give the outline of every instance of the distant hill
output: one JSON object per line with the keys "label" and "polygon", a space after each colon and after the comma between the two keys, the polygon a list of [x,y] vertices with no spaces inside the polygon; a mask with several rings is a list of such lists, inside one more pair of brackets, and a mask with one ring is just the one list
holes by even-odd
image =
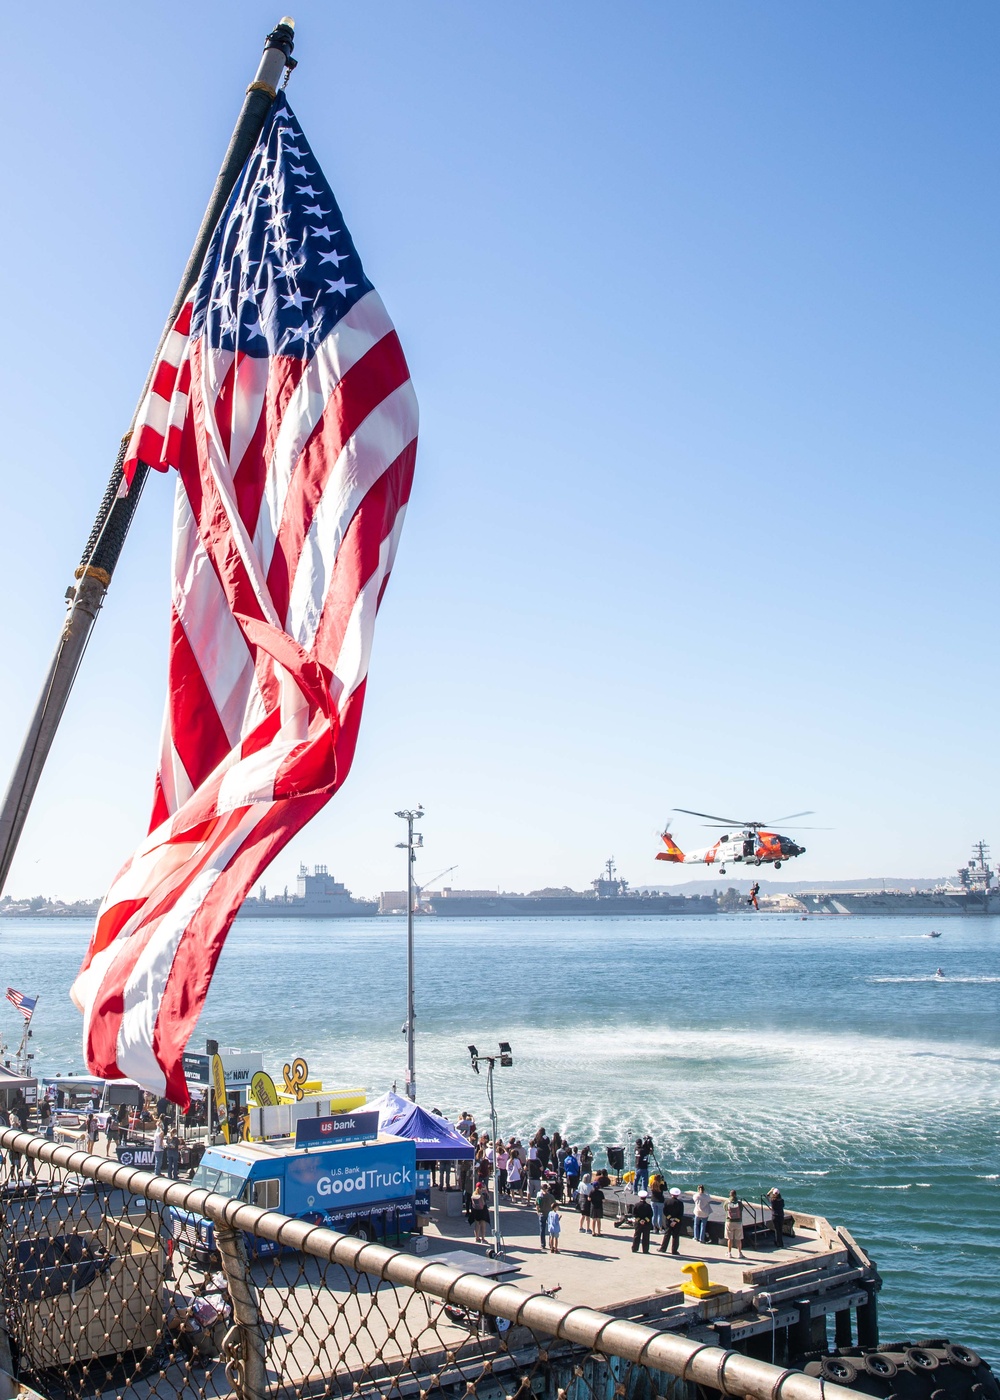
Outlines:
{"label": "distant hill", "polygon": [[755,878],[759,881],[761,891],[769,893],[824,892],[846,892],[876,890],[930,890],[946,883],[946,877],[931,878],[891,877],[834,881],[799,881],[792,875],[785,879],[769,880],[761,876],[749,877],[736,877],[728,874],[706,879],[693,879],[683,883],[666,885],[640,885],[632,888],[642,892],[682,894],[686,895],[711,894],[713,890],[723,891],[728,888],[734,888],[742,892],[748,891]]}

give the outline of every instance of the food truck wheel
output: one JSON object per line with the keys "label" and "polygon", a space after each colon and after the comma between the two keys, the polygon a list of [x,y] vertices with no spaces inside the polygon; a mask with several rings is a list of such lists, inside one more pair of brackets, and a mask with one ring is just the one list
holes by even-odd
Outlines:
{"label": "food truck wheel", "polygon": [[359,1222],[352,1227],[350,1231],[351,1235],[366,1242],[372,1242],[373,1238],[373,1232],[369,1223]]}
{"label": "food truck wheel", "polygon": [[510,1330],[512,1326],[511,1320],[506,1318],[490,1315],[486,1315],[486,1321],[488,1330],[495,1335],[500,1336],[505,1336]]}

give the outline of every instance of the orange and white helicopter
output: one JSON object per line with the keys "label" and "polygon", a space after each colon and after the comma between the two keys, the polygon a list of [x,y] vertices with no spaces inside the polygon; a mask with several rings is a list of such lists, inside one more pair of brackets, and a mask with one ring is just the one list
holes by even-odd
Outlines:
{"label": "orange and white helicopter", "polygon": [[687,809],[673,809],[678,812],[705,818],[707,825],[727,828],[726,832],[711,846],[695,851],[683,852],[673,839],[668,826],[660,835],[667,850],[656,853],[656,860],[679,863],[719,864],[720,873],[724,875],[727,862],[742,863],[753,866],[771,862],[779,870],[784,861],[804,853],[806,849],[791,838],[764,828],[786,821],[813,814],[807,811],[783,817],[772,823],[730,820]]}

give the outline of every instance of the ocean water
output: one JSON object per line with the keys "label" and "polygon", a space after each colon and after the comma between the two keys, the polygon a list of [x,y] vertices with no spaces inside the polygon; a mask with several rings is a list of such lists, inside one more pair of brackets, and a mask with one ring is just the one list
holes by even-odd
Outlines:
{"label": "ocean water", "polygon": [[[910,918],[796,918],[763,915],[689,919],[419,920],[417,927],[417,1083],[420,1102],[453,1114],[466,1107],[487,1123],[485,1080],[471,1073],[467,1044],[487,1050],[503,1038],[513,1043],[514,1067],[496,1072],[501,1131],[524,1134],[542,1124],[599,1147],[650,1132],[667,1179],[686,1185],[703,1179],[715,1193],[735,1187],[749,1199],[779,1184],[791,1209],[816,1211],[849,1228],[876,1259],[885,1282],[880,1305],[883,1338],[951,1336],[1000,1361],[1000,918],[951,918],[938,922],[941,939],[922,938],[935,921]],[[299,1053],[328,1085],[365,1085],[373,1095],[405,1079],[405,923],[400,919],[347,921],[239,921],[229,938],[192,1049],[211,1035],[225,1045],[261,1050],[275,1079],[284,1061]],[[66,994],[89,934],[86,921],[0,920],[0,953],[5,983],[41,995],[33,1043],[39,1073],[81,1069],[80,1022]],[[20,1017],[4,1002],[0,1019],[8,1044],[20,1034]]]}

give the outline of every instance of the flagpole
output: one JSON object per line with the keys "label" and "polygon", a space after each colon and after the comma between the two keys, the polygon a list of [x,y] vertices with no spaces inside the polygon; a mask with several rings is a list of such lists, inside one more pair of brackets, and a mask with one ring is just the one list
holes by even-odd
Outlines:
{"label": "flagpole", "polygon": [[34,794],[87,645],[90,633],[109,587],[148,472],[147,465],[139,463],[128,495],[122,495],[123,465],[131,433],[161,349],[186,298],[197,279],[213,232],[242,168],[263,127],[285,69],[296,66],[291,56],[294,40],[294,20],[284,16],[265,40],[265,47],[254,79],[248,86],[241,111],[128,430],[122,438],[112,472],[79,566],[66,596],[68,611],[0,811],[0,889],[2,893]]}
{"label": "flagpole", "polygon": [[36,996],[34,1005],[26,1018],[21,1040],[16,1055],[15,1061],[18,1071],[22,1076],[28,1077],[27,1045],[30,1034],[30,1025],[39,997]]}

